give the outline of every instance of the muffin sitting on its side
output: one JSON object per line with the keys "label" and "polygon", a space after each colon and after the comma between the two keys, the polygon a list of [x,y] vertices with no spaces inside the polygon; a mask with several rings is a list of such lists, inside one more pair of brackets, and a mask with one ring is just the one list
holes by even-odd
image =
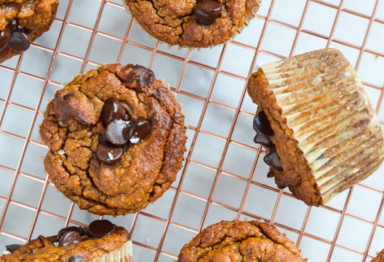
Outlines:
{"label": "muffin sitting on its side", "polygon": [[4,0],[0,2],[0,63],[28,49],[31,43],[43,33],[48,30],[55,17],[55,16],[59,2],[56,0],[21,0],[17,1],[13,0]]}
{"label": "muffin sitting on its side", "polygon": [[361,82],[352,67],[341,53],[333,48],[315,51],[261,66],[258,71],[251,76],[248,85],[248,93],[258,106],[257,113],[253,123],[257,134],[254,141],[266,147],[268,152],[264,159],[271,167],[269,175],[274,177],[279,188],[289,187],[294,196],[302,200],[307,204],[318,206],[326,203],[337,194],[366,178],[378,169],[384,158],[384,142],[383,133]]}
{"label": "muffin sitting on its side", "polygon": [[158,198],[170,187],[182,165],[186,139],[186,129],[180,105],[176,102],[174,94],[156,79],[152,71],[141,66],[113,64],[104,66],[76,77],[63,89],[56,92],[54,100],[48,104],[43,122],[40,127],[40,134],[50,150],[45,159],[44,164],[50,179],[61,192],[84,209],[96,214],[120,215],[139,211]]}

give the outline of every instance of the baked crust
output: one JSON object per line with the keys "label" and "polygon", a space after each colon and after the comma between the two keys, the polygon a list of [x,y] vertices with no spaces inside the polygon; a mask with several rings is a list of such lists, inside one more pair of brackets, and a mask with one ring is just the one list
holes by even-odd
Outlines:
{"label": "baked crust", "polygon": [[203,230],[187,244],[181,250],[178,258],[178,262],[211,261],[250,261],[273,262],[291,262],[308,261],[300,257],[300,250],[297,249],[293,242],[289,240],[286,236],[278,231],[275,227],[268,224],[256,221],[241,221],[235,220],[233,221],[222,221],[216,224],[210,226]]}
{"label": "baked crust", "polygon": [[193,0],[185,0],[181,1],[175,0],[160,0],[150,1],[124,0],[130,12],[142,27],[152,36],[171,45],[175,45],[191,47],[207,47],[224,43],[229,40],[254,16],[260,5],[260,0],[223,0],[217,1],[222,4],[223,10],[220,17],[216,19],[214,23],[210,25],[202,25],[198,24],[194,10],[197,1]]}
{"label": "baked crust", "polygon": [[[40,128],[40,134],[50,150],[45,159],[45,168],[51,179],[59,191],[78,204],[81,209],[85,209],[96,214],[120,215],[139,211],[158,198],[170,187],[182,165],[186,139],[186,128],[180,106],[169,89],[165,88],[162,82],[154,78],[147,81],[140,76],[133,83],[129,77],[133,71],[148,70],[140,66],[113,64],[103,66],[95,70],[90,71],[73,79],[66,87],[55,94],[55,99],[48,104],[44,120]],[[148,120],[151,124],[152,130],[149,135],[137,144],[128,146],[125,150],[123,155],[118,164],[110,165],[100,162],[95,153],[102,135],[105,130],[99,121],[100,115],[105,101],[113,96],[128,107],[132,118]]]}
{"label": "baked crust", "polygon": [[52,236],[48,237],[40,236],[36,239],[32,240],[12,253],[13,254],[4,255],[0,258],[0,262],[25,261],[43,262],[58,261],[66,262],[71,256],[81,256],[84,261],[91,261],[123,247],[123,245],[129,241],[128,233],[123,227],[116,227],[116,230],[112,233],[101,238],[94,238],[80,242],[76,244],[72,244],[64,247],[58,247],[54,244],[58,242],[57,236]]}
{"label": "baked crust", "polygon": [[[0,31],[4,30],[10,22],[16,19],[19,25],[30,32],[31,43],[45,32],[49,30],[50,26],[54,19],[56,14],[59,2],[56,0],[0,0]],[[6,48],[2,51],[0,51],[0,63],[10,58],[15,55],[23,53],[10,48]]]}
{"label": "baked crust", "polygon": [[309,205],[317,206],[327,203],[333,196],[366,178],[376,170],[382,162],[384,157],[384,141],[383,134],[367,95],[353,68],[340,52],[334,49],[323,49],[262,66],[258,71],[251,76],[248,85],[248,92],[254,102],[258,104],[258,111],[263,110],[267,116],[274,133],[270,138],[276,148],[281,161],[283,171],[271,170],[275,178],[277,185],[281,188],[288,186],[294,195]]}
{"label": "baked crust", "polygon": [[379,252],[375,258],[372,258],[374,259],[370,262],[384,262],[384,248],[380,253]]}

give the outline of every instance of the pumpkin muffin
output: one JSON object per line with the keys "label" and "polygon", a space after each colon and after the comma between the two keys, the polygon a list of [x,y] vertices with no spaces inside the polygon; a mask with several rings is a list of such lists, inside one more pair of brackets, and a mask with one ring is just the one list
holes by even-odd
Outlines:
{"label": "pumpkin muffin", "polygon": [[152,1],[146,0],[142,1],[132,0],[124,0],[128,10],[132,15],[145,30],[149,34],[161,41],[165,42],[171,45],[178,45],[182,47],[208,47],[224,43],[231,39],[237,33],[241,31],[243,27],[247,25],[248,21],[252,18],[259,8],[261,0],[214,0],[204,1],[188,0],[182,1],[156,0]]}
{"label": "pumpkin muffin", "polygon": [[84,261],[101,262],[128,262],[132,261],[132,244],[128,237],[128,232],[123,228],[115,225],[107,220],[95,220],[87,228],[71,226],[61,229],[57,235],[48,237],[40,236],[36,239],[32,240],[23,246],[19,245],[10,245],[6,246],[9,254],[4,255],[0,257],[0,262],[15,261],[23,261],[46,262],[54,261],[71,262],[80,262]]}
{"label": "pumpkin muffin", "polygon": [[10,58],[27,50],[32,42],[42,34],[48,30],[55,17],[55,16],[59,2],[56,0],[0,0],[0,63]]}
{"label": "pumpkin muffin", "polygon": [[186,128],[180,105],[176,101],[174,94],[157,79],[152,71],[141,66],[132,65],[110,64],[76,77],[62,89],[56,92],[54,99],[48,104],[40,130],[41,137],[50,149],[44,161],[45,167],[50,179],[61,192],[84,209],[96,214],[120,215],[139,211],[158,198],[170,187],[182,165],[186,139]]}
{"label": "pumpkin muffin", "polygon": [[268,154],[264,157],[265,162],[271,166],[268,176],[274,177],[279,188],[289,187],[295,197],[304,201],[308,205],[318,206],[325,204],[334,196],[366,178],[379,168],[384,158],[384,136],[372,106],[361,82],[352,66],[338,50],[332,49],[322,49],[261,66],[258,71],[250,77],[248,85],[248,93],[258,106],[257,113],[254,120],[254,128],[257,133],[254,141],[266,147]]}
{"label": "pumpkin muffin", "polygon": [[178,258],[178,262],[229,261],[235,262],[240,261],[281,262],[304,262],[308,260],[300,258],[300,250],[298,250],[293,242],[289,240],[286,236],[278,231],[275,227],[268,224],[256,221],[241,221],[236,220],[232,221],[222,221],[216,224],[210,226],[203,230],[187,244],[181,250]]}

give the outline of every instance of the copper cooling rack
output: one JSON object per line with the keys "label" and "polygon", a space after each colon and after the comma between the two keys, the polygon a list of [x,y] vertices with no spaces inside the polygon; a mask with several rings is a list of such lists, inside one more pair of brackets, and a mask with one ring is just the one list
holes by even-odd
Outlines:
{"label": "copper cooling rack", "polygon": [[363,82],[382,126],[384,119],[384,0],[263,0],[263,5],[248,27],[230,43],[210,49],[194,50],[171,48],[149,37],[132,19],[119,0],[60,0],[60,8],[51,29],[34,43],[27,52],[0,65],[0,253],[6,244],[23,243],[39,235],[54,235],[61,227],[71,224],[86,224],[98,217],[80,209],[55,190],[44,171],[42,158],[48,150],[38,137],[38,130],[47,102],[65,81],[70,81],[72,76],[105,63],[137,63],[153,69],[156,75],[170,84],[182,103],[188,126],[188,141],[185,164],[172,187],[158,201],[139,213],[109,219],[129,229],[134,245],[134,261],[175,261],[180,248],[204,227],[222,220],[241,219],[262,219],[276,226],[298,244],[309,261],[369,261],[384,245],[384,166],[368,179],[339,195],[324,207],[312,208],[293,198],[288,191],[278,190],[272,179],[266,179],[268,168],[262,160],[265,151],[253,142],[252,117],[256,109],[246,93],[246,80],[258,65],[303,52],[326,47],[339,48],[355,67]]}

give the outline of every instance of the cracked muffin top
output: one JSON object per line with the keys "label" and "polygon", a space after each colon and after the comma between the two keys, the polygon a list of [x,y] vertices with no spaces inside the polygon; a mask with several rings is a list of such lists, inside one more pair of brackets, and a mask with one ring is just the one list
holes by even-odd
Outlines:
{"label": "cracked muffin top", "polygon": [[58,5],[59,4],[57,0],[0,0],[0,63],[28,49],[31,43],[32,42],[43,33],[48,30],[55,17]]}
{"label": "cracked muffin top", "polygon": [[295,244],[286,237],[285,234],[280,233],[275,227],[268,224],[256,221],[241,221],[235,220],[233,221],[222,221],[216,224],[210,226],[200,232],[196,237],[192,239],[190,243],[185,245],[181,250],[178,258],[178,262],[211,261],[229,262],[242,261],[279,262],[304,262],[308,260],[300,258],[300,250],[296,248]]}
{"label": "cracked muffin top", "polygon": [[92,70],[75,78],[64,88],[56,92],[54,99],[48,104],[40,130],[41,137],[50,149],[44,161],[46,171],[59,191],[78,204],[80,208],[96,214],[120,215],[139,211],[158,198],[170,187],[182,165],[186,139],[186,128],[184,124],[184,117],[173,93],[156,79],[152,71],[141,66],[114,64],[102,66],[96,70]]}
{"label": "cracked muffin top", "polygon": [[184,47],[208,47],[224,43],[231,39],[234,35],[242,29],[258,10],[261,0],[217,0],[211,1],[197,0],[156,0],[152,1],[146,0],[142,1],[132,0],[124,0],[130,12],[142,27],[152,36],[171,45],[178,45]]}
{"label": "cracked muffin top", "polygon": [[40,235],[35,239],[30,241],[24,245],[15,244],[6,246],[8,253],[0,257],[1,262],[23,261],[44,262],[58,261],[63,262],[81,262],[85,261],[96,262],[101,261],[116,262],[125,261],[129,262],[132,261],[132,244],[129,239],[128,232],[123,227],[119,227],[107,220],[94,220],[86,228],[73,226],[65,227],[58,231],[57,235],[46,237]]}

